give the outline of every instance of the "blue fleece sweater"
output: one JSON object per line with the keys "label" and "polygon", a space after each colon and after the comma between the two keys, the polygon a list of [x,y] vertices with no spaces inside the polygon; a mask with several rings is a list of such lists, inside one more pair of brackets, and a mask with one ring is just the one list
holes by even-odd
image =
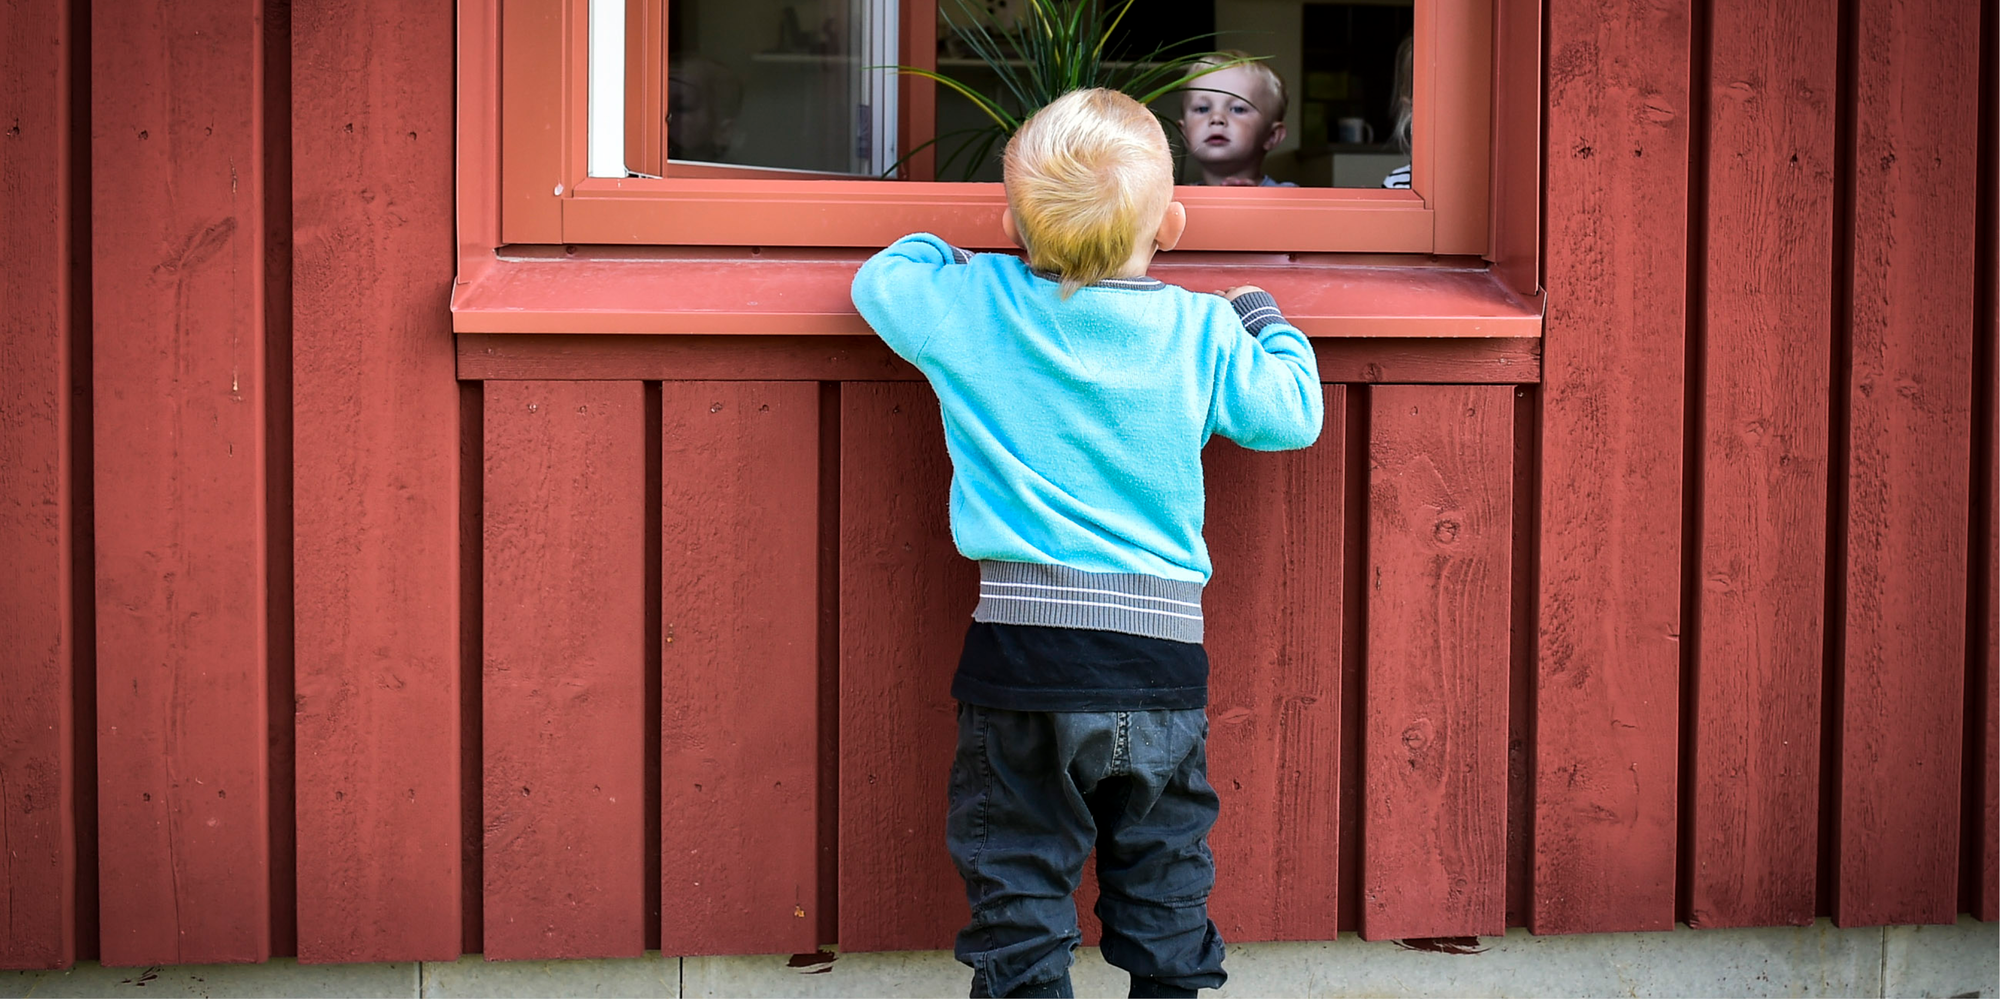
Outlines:
{"label": "blue fleece sweater", "polygon": [[1203,536],[1204,488],[1201,449],[1217,433],[1253,450],[1279,450],[1306,447],[1319,435],[1324,414],[1315,358],[1306,337],[1282,319],[1268,295],[1245,296],[1234,303],[1145,278],[1105,280],[1062,300],[1058,283],[1008,254],[968,254],[927,233],[903,238],[866,262],[852,284],[853,303],[890,348],[922,371],[938,395],[953,470],[949,517],[957,549],[968,558],[1205,583],[1212,569]]}

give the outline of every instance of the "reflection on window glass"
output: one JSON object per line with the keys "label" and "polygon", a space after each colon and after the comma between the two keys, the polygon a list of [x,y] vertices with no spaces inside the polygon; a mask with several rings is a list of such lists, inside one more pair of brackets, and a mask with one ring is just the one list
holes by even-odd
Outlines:
{"label": "reflection on window glass", "polygon": [[838,174],[879,175],[896,162],[897,125],[893,66],[897,61],[896,0],[677,0],[669,6],[668,154],[670,159]]}
{"label": "reflection on window glass", "polygon": [[1381,187],[1392,172],[1401,171],[1401,186],[1408,187],[1410,83],[1408,44],[1413,25],[1413,8],[1407,3],[1306,3],[1302,10],[1300,156],[1301,182],[1340,187]]}
{"label": "reflection on window glass", "polygon": [[[1153,105],[1174,144],[1182,184],[1377,188],[1409,185],[1413,0],[1138,0],[1117,26],[1104,52],[1119,66],[1146,68],[1161,59],[1218,50],[1256,61],[1219,69]],[[898,0],[673,0],[668,6],[667,153],[672,160],[848,176],[884,176],[899,163],[895,65],[901,60]],[[903,3],[938,3],[935,69],[1014,112],[1020,110],[993,61],[1024,66],[1007,37],[1022,20],[1028,0],[899,0]],[[934,136],[937,179],[999,180],[999,148],[976,133],[992,122],[973,102],[946,86],[938,86],[934,121],[906,123],[918,143]],[[968,45],[951,26],[977,24],[999,39],[998,52]]]}
{"label": "reflection on window glass", "polygon": [[1296,181],[1275,179],[1269,172],[1272,156],[1287,137],[1288,87],[1267,60],[1236,62],[1254,58],[1254,54],[1241,50],[1225,50],[1196,64],[1209,72],[1197,80],[1179,97],[1178,120],[1191,183],[1207,186],[1297,186]]}
{"label": "reflection on window glass", "polygon": [[[1144,60],[1188,56],[1217,48],[1216,23],[1218,0],[1138,0],[1113,27],[1103,55],[1119,75],[1133,76],[1160,64]],[[1005,88],[1000,72],[967,43],[948,22],[966,23],[968,6],[981,25],[997,34],[1004,48],[1008,35],[1022,23],[1029,0],[938,0],[937,70],[1016,113],[1024,110]],[[943,87],[939,88],[936,133],[939,138],[939,178],[946,179],[968,179],[994,181],[1000,179],[999,150],[966,149],[952,137],[984,126],[989,120],[967,99]],[[1154,105],[1165,125],[1179,121],[1180,95],[1171,94]],[[1275,6],[1296,12],[1297,0],[1277,0]],[[1168,128],[1181,160],[1178,125]],[[1100,0],[1105,10],[1115,12],[1121,0]],[[1010,59],[1011,66],[1022,67],[1026,60]],[[1274,5],[1266,0],[1252,0],[1253,4]],[[966,154],[984,152],[976,158]]]}
{"label": "reflection on window glass", "polygon": [[[1258,59],[1255,64],[1222,69],[1202,78],[1196,90],[1168,96],[1153,107],[1170,126],[1184,184],[1380,188],[1395,175],[1407,187],[1409,97],[1408,44],[1413,28],[1413,0],[1359,0],[1337,4],[1299,0],[1139,0],[1109,46],[1124,59],[1157,51],[1220,50]],[[946,15],[961,18],[959,0],[940,0],[938,71],[1006,104],[999,74],[968,50],[946,25]],[[955,131],[978,128],[987,120],[970,101],[940,87],[936,122],[941,179],[962,179],[963,171],[941,167],[956,149],[950,138]],[[1026,0],[979,0],[989,24],[1005,30]],[[979,160],[970,179],[999,180],[996,150]]]}

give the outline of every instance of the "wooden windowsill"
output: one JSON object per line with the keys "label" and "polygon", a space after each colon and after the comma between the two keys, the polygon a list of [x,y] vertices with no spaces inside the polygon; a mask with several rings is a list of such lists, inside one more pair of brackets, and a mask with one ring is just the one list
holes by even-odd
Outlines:
{"label": "wooden windowsill", "polygon": [[[587,247],[503,247],[494,260],[466,269],[452,295],[453,328],[458,333],[852,335],[869,333],[848,299],[852,275],[870,251],[830,249]],[[1394,257],[1360,258],[1339,255],[1187,253],[1162,255],[1150,273],[1164,281],[1203,291],[1252,283],[1272,292],[1289,320],[1309,336],[1347,338],[1504,338],[1539,337],[1543,303],[1514,294],[1484,267],[1431,262],[1412,265]]]}
{"label": "wooden windowsill", "polygon": [[[683,381],[921,381],[924,376],[872,335],[632,335],[468,333],[456,337],[458,379],[465,381],[548,380]],[[1351,384],[1535,384],[1541,379],[1541,339],[1534,337],[1377,338],[1317,338],[1313,340],[1321,382]]]}

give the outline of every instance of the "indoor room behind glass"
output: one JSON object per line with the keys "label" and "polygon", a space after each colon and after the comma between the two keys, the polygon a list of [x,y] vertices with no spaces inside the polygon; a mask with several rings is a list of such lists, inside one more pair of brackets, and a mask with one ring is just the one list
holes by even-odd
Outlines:
{"label": "indoor room behind glass", "polygon": [[[899,150],[894,69],[901,49],[895,0],[680,0],[667,6],[668,154],[672,161],[844,177],[893,176],[906,150]],[[1392,173],[1409,164],[1407,114],[1399,131],[1399,107],[1408,108],[1408,74],[1399,81],[1397,52],[1413,30],[1413,0],[1326,3],[1301,0],[1137,0],[1112,38],[1112,58],[1127,62],[1159,51],[1233,49],[1258,57],[1283,80],[1287,95],[1282,134],[1262,162],[1270,182],[1312,187],[1380,188]],[[950,22],[967,23],[967,11],[1002,34],[1020,18],[1024,0],[940,0],[936,44],[936,72],[1008,104],[1000,74],[955,37]],[[978,158],[960,133],[991,123],[971,101],[940,84],[936,104],[937,180],[999,180],[997,148]],[[1153,106],[1169,124],[1183,183],[1200,183],[1202,174],[1180,141],[1183,95],[1169,94]]]}

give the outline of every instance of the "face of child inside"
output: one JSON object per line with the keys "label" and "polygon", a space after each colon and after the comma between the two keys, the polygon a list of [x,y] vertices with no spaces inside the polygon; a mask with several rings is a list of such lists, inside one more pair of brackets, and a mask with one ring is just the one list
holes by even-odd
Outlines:
{"label": "face of child inside", "polygon": [[1206,88],[1184,94],[1181,124],[1190,155],[1202,169],[1204,185],[1253,186],[1262,182],[1264,156],[1285,137],[1284,122],[1271,120],[1265,109],[1275,108],[1275,95],[1259,76],[1241,66],[1217,70],[1199,78],[1195,85]]}

